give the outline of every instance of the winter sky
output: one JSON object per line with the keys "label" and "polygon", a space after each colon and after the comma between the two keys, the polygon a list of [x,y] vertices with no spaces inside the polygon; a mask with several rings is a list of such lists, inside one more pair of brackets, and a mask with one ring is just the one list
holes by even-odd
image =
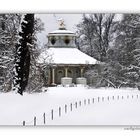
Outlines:
{"label": "winter sky", "polygon": [[[74,14],[70,13],[60,14],[56,13],[58,14],[48,13],[50,14],[36,14],[36,16],[40,18],[44,24],[44,26],[45,30],[39,34],[38,35],[38,41],[40,46],[41,46],[47,43],[47,34],[52,31],[57,30],[59,27],[58,21],[59,19],[63,19],[65,23],[67,29],[72,31],[75,32],[76,30],[76,26],[82,19],[82,15],[83,15],[82,13],[76,14],[72,13]],[[116,14],[116,15],[115,19],[118,20],[120,20],[121,16],[121,14]]]}
{"label": "winter sky", "polygon": [[58,21],[58,19],[62,18],[65,22],[66,28],[69,30],[74,31],[76,30],[75,25],[79,23],[82,17],[82,14],[71,14],[65,13],[67,14],[37,14],[36,17],[37,15],[40,19],[41,17],[41,19],[44,24],[44,26],[45,30],[41,33],[38,36],[40,44],[42,45],[46,43],[47,43],[47,37],[46,37],[48,33],[52,31],[57,30],[59,26]]}

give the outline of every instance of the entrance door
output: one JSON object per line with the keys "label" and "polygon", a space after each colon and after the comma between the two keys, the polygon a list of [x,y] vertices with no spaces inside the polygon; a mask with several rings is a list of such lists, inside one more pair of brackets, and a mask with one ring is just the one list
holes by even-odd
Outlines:
{"label": "entrance door", "polygon": [[73,73],[71,69],[68,69],[68,77],[73,78]]}
{"label": "entrance door", "polygon": [[72,84],[74,82],[73,79],[73,70],[72,69],[68,69],[68,77],[72,78]]}
{"label": "entrance door", "polygon": [[57,84],[61,84],[61,78],[65,77],[64,76],[64,70],[58,70],[57,73]]}

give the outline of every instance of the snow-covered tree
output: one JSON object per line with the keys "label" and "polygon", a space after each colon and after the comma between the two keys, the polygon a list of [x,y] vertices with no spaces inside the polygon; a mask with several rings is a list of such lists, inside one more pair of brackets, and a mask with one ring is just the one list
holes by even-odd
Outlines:
{"label": "snow-covered tree", "polygon": [[[94,78],[94,76],[98,77],[97,84],[99,86],[112,86],[116,88],[118,88],[122,86],[135,87],[140,85],[140,65],[139,67],[140,53],[139,49],[140,43],[140,14],[122,14],[120,21],[119,21],[115,23],[114,24],[112,19],[112,24],[104,24],[110,21],[111,20],[109,20],[103,24],[98,24],[102,21],[104,21],[102,16],[100,14],[97,16],[100,22],[96,25],[95,22],[90,16],[88,17],[87,18],[86,24],[83,22],[81,27],[86,25],[84,32],[81,33],[85,34],[86,33],[88,35],[84,35],[82,41],[88,46],[92,41],[93,45],[93,46],[97,46],[96,42],[98,41],[100,47],[100,45],[102,45],[104,49],[103,53],[98,53],[102,56],[101,57],[97,58],[98,51],[94,50],[93,49],[94,55],[92,56],[104,63],[100,63],[99,71],[92,69],[88,72],[87,73],[89,76]],[[101,32],[97,32],[100,36],[99,39],[95,36],[96,30],[98,31],[99,30],[99,28]],[[109,34],[105,34],[105,29],[106,31],[108,26],[109,26],[110,30]],[[94,29],[90,28],[91,24],[93,25]],[[101,26],[102,28],[101,30],[98,25],[102,25]],[[91,51],[91,49],[89,49],[89,54]],[[86,38],[90,38],[92,40],[90,40]],[[98,59],[102,57],[104,59]],[[113,42],[111,41],[113,38]],[[94,21],[93,23],[91,22]],[[89,35],[88,33],[89,30]]]}
{"label": "snow-covered tree", "polygon": [[18,30],[20,22],[21,16],[20,14],[0,14],[0,82],[0,90],[4,91],[8,91],[11,90],[12,86],[13,73],[14,55],[15,45],[17,42],[17,38]]}
{"label": "snow-covered tree", "polygon": [[19,41],[17,45],[16,46],[15,64],[15,77],[14,84],[16,89],[19,94],[23,95],[23,91],[24,91],[28,83],[29,72],[30,68],[30,48],[33,47],[33,40],[34,24],[34,14],[25,14],[21,22],[21,31],[19,33]]}
{"label": "snow-covered tree", "polygon": [[33,38],[34,44],[30,49],[31,60],[30,67],[29,76],[27,90],[30,93],[37,92],[41,91],[41,89],[44,85],[43,76],[43,72],[44,66],[38,64],[38,59],[40,58],[38,58],[40,54],[42,49],[43,49],[43,45],[41,48],[40,45],[37,41],[37,34],[42,32],[44,29],[44,25],[40,19],[41,18],[35,17],[34,25],[34,29]]}
{"label": "snow-covered tree", "polygon": [[140,36],[140,14],[124,14],[121,22],[120,25],[119,29],[118,29],[121,34],[117,37],[116,42],[116,50],[118,55],[117,60],[122,66],[122,68],[120,72],[122,76],[123,78],[124,76],[125,85],[133,87],[137,86],[138,81],[139,83],[140,77],[139,79],[140,74],[140,70],[138,62],[136,58],[138,53],[137,51],[139,48],[140,42],[139,44]]}
{"label": "snow-covered tree", "polygon": [[[95,85],[96,86],[103,86],[110,85],[110,84],[115,87],[115,86],[108,76],[107,75],[111,70],[111,66],[109,67],[108,61],[109,63],[109,53],[114,43],[116,30],[117,30],[118,22],[119,21],[114,20],[116,15],[114,14],[85,14],[87,15],[83,15],[83,18],[81,23],[77,25],[78,29],[77,33],[79,37],[78,38],[77,42],[78,42],[79,49],[83,51],[89,55],[95,58],[99,61],[101,62],[100,65],[100,67],[91,67],[89,71],[86,72],[86,75],[88,79],[90,79],[91,82],[90,83]],[[94,82],[96,78],[96,80],[98,81]],[[109,68],[109,69],[106,69],[106,67]],[[115,77],[114,80],[115,82]]]}
{"label": "snow-covered tree", "polygon": [[112,42],[114,38],[113,37],[114,34],[113,33],[116,28],[117,23],[118,22],[114,21],[115,14],[84,14],[83,17],[82,22],[77,25],[77,33],[79,37],[78,36],[77,42],[79,47],[81,51],[83,51],[89,55],[95,58],[100,61],[104,62],[106,59],[107,51],[109,50],[111,42]]}
{"label": "snow-covered tree", "polygon": [[107,60],[106,71],[104,71],[104,76],[112,82],[117,87],[125,86],[126,87],[136,87],[138,84],[140,80],[139,75],[140,77],[140,68],[138,65],[137,56],[138,52],[137,51],[139,47],[140,31],[140,15],[138,14],[124,14],[122,17],[122,19],[118,25],[117,32],[117,37],[116,37],[114,46],[108,52],[108,56]]}

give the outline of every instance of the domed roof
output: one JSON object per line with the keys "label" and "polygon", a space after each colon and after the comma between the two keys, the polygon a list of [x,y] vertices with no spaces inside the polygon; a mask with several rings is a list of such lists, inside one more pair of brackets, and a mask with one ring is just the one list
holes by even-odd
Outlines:
{"label": "domed roof", "polygon": [[63,19],[59,19],[58,22],[59,20],[59,29],[51,32],[47,34],[49,35],[47,36],[53,36],[51,35],[56,36],[60,36],[61,34],[61,36],[65,35],[70,36],[76,36],[74,32],[67,30],[65,26],[64,21]]}
{"label": "domed roof", "polygon": [[93,65],[97,63],[97,60],[93,58],[82,52],[76,48],[49,48],[42,52],[39,58],[38,62],[41,63],[46,63],[60,65],[60,64],[65,65],[69,64],[72,65]]}
{"label": "domed roof", "polygon": [[76,36],[75,33],[69,30],[65,29],[61,30],[63,29],[60,29],[53,31],[47,34],[49,35],[47,36],[52,35],[59,35],[57,36],[62,35]]}
{"label": "domed roof", "polygon": [[63,30],[60,29],[53,31],[48,34],[76,34],[73,32],[65,29]]}

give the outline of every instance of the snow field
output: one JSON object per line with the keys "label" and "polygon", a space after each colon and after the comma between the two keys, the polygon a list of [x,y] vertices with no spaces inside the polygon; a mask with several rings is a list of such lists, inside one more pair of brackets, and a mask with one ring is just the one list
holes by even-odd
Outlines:
{"label": "snow field", "polygon": [[[55,121],[50,121],[49,120],[48,125],[136,125],[140,124],[140,118],[139,120],[140,112],[140,111],[137,112],[138,109],[137,108],[139,104],[139,95],[112,95],[114,96],[109,95],[111,96],[100,97],[96,97],[91,99],[87,99],[83,100],[81,105],[81,107],[79,103],[77,109],[75,106],[75,102],[73,105],[73,109],[72,113],[69,106],[69,110],[66,114],[63,110],[63,114],[61,118],[56,117],[54,120]],[[85,103],[86,100],[86,105]],[[94,102],[93,100],[94,98]]]}
{"label": "snow field", "polygon": [[[44,125],[43,126],[58,125],[136,125],[140,124],[140,113],[139,109],[140,105],[140,92],[136,89],[107,89],[103,88],[99,89],[89,89],[86,87],[50,87],[47,92],[37,93],[33,94],[29,94],[25,93],[23,97],[17,94],[11,93],[13,92],[8,93],[4,93],[0,94],[0,125],[17,125],[22,126],[24,120],[26,126],[34,126],[34,117],[36,117],[36,126]],[[45,125],[44,124],[44,112],[45,114]],[[61,117],[59,110],[61,107]],[[53,111],[53,121],[52,118],[52,109]],[[71,109],[71,103],[72,105],[72,112]],[[94,98],[94,103],[93,101]]]}

